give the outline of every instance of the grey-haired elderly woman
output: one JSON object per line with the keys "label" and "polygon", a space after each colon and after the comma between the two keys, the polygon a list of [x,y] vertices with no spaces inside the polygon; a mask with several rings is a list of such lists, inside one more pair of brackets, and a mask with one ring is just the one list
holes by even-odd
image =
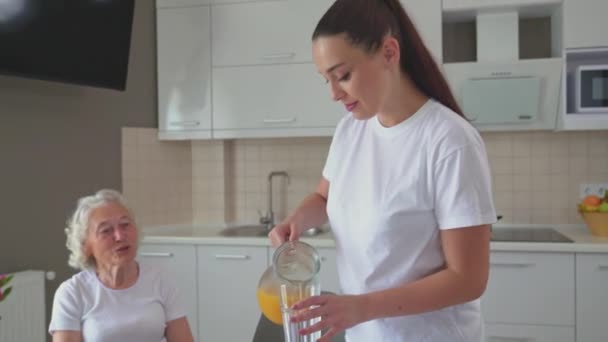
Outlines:
{"label": "grey-haired elderly woman", "polygon": [[93,195],[81,198],[66,228],[67,246],[70,252],[69,265],[81,271],[62,283],[55,294],[49,331],[53,338],[53,342],[94,342],[150,342],[154,341],[181,342],[194,341],[187,321],[185,308],[171,278],[153,265],[136,261],[139,233],[131,212],[121,194],[112,190],[101,190]]}

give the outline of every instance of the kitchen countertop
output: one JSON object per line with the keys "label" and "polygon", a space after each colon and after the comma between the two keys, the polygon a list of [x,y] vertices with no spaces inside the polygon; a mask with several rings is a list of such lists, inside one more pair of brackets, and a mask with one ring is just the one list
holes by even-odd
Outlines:
{"label": "kitchen countertop", "polygon": [[[574,241],[573,243],[525,242],[491,242],[491,251],[549,252],[607,253],[608,253],[608,237],[598,237],[591,235],[584,225],[544,225],[522,224],[495,224],[493,229],[526,228],[552,228]],[[171,225],[164,226],[147,227],[142,230],[144,243],[160,243],[183,244],[247,246],[270,246],[269,238],[263,237],[227,237],[219,235],[220,230],[231,225],[224,223],[219,224]],[[330,230],[312,237],[301,237],[301,240],[319,248],[327,247],[331,248],[336,247]]]}

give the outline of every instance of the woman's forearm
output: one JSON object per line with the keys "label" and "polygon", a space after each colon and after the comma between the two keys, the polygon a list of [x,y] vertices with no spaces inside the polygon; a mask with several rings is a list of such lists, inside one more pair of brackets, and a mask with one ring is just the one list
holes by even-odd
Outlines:
{"label": "woman's forearm", "polygon": [[295,223],[300,232],[313,227],[317,227],[327,222],[326,202],[326,198],[317,192],[315,192],[304,198],[304,199],[292,214],[287,217],[282,223]]}
{"label": "woman's forearm", "polygon": [[467,302],[479,298],[485,290],[486,281],[482,279],[477,281],[469,277],[446,268],[426,277],[403,286],[367,294],[362,299],[368,316],[366,320],[423,313]]}

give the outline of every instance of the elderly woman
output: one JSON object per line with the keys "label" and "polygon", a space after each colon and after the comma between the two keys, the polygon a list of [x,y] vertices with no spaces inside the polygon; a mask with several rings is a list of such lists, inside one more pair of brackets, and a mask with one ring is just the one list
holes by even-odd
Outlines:
{"label": "elderly woman", "polygon": [[69,265],[82,271],[61,284],[55,294],[49,331],[53,338],[53,342],[91,341],[142,342],[162,341],[173,342],[191,342],[193,338],[186,317],[184,305],[180,301],[177,289],[168,276],[154,266],[136,261],[139,234],[132,215],[120,193],[112,190],[102,190],[93,195],[81,198],[73,215],[68,222],[67,233],[67,246],[70,251]]}

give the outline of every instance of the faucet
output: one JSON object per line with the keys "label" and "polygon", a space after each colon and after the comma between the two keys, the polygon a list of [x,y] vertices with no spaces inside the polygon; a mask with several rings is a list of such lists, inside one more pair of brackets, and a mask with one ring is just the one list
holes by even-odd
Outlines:
{"label": "faucet", "polygon": [[275,223],[275,216],[273,211],[272,188],[272,181],[273,177],[278,176],[284,176],[287,180],[289,185],[289,176],[286,171],[271,171],[268,176],[268,203],[266,215],[260,217],[260,223],[266,226],[267,231],[270,231],[274,227]]}

